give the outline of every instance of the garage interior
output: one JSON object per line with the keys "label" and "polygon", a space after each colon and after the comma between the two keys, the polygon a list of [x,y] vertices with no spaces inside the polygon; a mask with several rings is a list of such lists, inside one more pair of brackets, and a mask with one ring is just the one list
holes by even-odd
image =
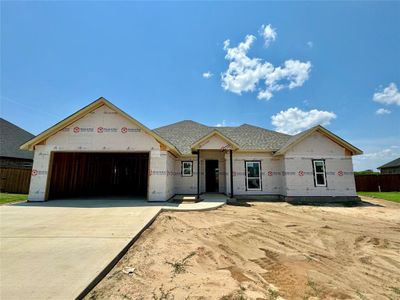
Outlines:
{"label": "garage interior", "polygon": [[75,152],[54,152],[52,162],[48,199],[82,198],[83,197],[110,197],[114,196],[123,197],[147,197],[149,156],[148,153],[97,153]]}

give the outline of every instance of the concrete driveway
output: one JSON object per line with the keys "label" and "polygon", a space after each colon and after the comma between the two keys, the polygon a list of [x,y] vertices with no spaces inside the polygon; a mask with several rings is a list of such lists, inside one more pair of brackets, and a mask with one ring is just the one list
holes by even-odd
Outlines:
{"label": "concrete driveway", "polygon": [[24,203],[1,206],[0,211],[1,224],[0,267],[1,299],[72,299],[78,296],[83,290],[119,253],[161,210],[160,206],[150,204],[143,201],[125,200],[59,200],[42,203]]}
{"label": "concrete driveway", "polygon": [[216,208],[224,204],[227,197],[216,195],[205,196],[202,202],[191,204],[155,203],[138,200],[121,200],[117,199],[99,200],[55,200],[47,202],[13,204],[0,206],[0,299],[75,299],[136,236],[163,210],[206,210]]}

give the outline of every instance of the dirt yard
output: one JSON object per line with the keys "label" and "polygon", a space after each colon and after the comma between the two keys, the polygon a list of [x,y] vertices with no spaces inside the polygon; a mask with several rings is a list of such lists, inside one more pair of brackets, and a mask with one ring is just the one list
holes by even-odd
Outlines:
{"label": "dirt yard", "polygon": [[249,207],[227,205],[217,210],[205,212],[174,212],[162,213],[153,224],[141,237],[114,268],[87,297],[87,299],[292,299],[400,299],[400,204],[379,200],[368,199],[362,206],[354,207],[332,206],[293,206],[286,203],[272,203],[252,202]]}

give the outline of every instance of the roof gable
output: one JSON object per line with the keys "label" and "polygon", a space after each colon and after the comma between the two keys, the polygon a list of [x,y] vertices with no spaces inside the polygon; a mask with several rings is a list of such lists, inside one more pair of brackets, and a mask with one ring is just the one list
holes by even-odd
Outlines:
{"label": "roof gable", "polygon": [[[235,150],[239,148],[239,145],[238,145],[233,141],[216,130],[213,130],[213,131],[203,137],[190,146],[194,150],[205,148],[210,149],[230,149]],[[206,143],[211,142],[209,141],[213,142],[213,145],[207,145]]]}
{"label": "roof gable", "polygon": [[27,142],[20,147],[21,149],[26,150],[33,150],[34,146],[44,141],[48,138],[67,126],[82,118],[91,112],[99,108],[104,105],[120,114],[141,129],[146,133],[153,137],[160,143],[166,146],[168,150],[170,150],[175,153],[179,155],[179,151],[170,143],[160,136],[117,107],[101,96],[100,98],[86,106],[80,110],[61,121]]}
{"label": "roof gable", "polygon": [[286,153],[290,149],[305,139],[310,136],[315,132],[318,132],[324,135],[336,143],[348,150],[354,155],[358,155],[363,153],[361,150],[347,142],[323,127],[318,125],[311,128],[291,137],[274,155],[282,155]]}

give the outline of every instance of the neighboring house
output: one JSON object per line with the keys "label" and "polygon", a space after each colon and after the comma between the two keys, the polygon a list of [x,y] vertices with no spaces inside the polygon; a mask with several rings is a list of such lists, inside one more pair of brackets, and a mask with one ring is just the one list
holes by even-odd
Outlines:
{"label": "neighboring house", "polygon": [[400,174],[400,157],[396,159],[377,168],[379,169],[381,174]]}
{"label": "neighboring house", "polygon": [[319,125],[294,136],[288,135],[246,124],[236,127],[210,127],[191,121],[184,121],[151,130],[103,98],[100,98],[22,145],[21,149],[35,151],[29,201],[43,201],[48,199],[96,196],[122,196],[146,198],[150,201],[165,201],[177,194],[200,195],[207,192],[219,192],[235,197],[282,199],[289,201],[344,201],[357,199],[353,174],[352,157],[363,152]]}
{"label": "neighboring house", "polygon": [[33,152],[25,151],[19,149],[22,144],[34,137],[34,135],[15,125],[1,118],[0,119],[0,189],[2,192],[19,193],[28,193],[29,189],[30,174],[31,172],[33,160]]}

